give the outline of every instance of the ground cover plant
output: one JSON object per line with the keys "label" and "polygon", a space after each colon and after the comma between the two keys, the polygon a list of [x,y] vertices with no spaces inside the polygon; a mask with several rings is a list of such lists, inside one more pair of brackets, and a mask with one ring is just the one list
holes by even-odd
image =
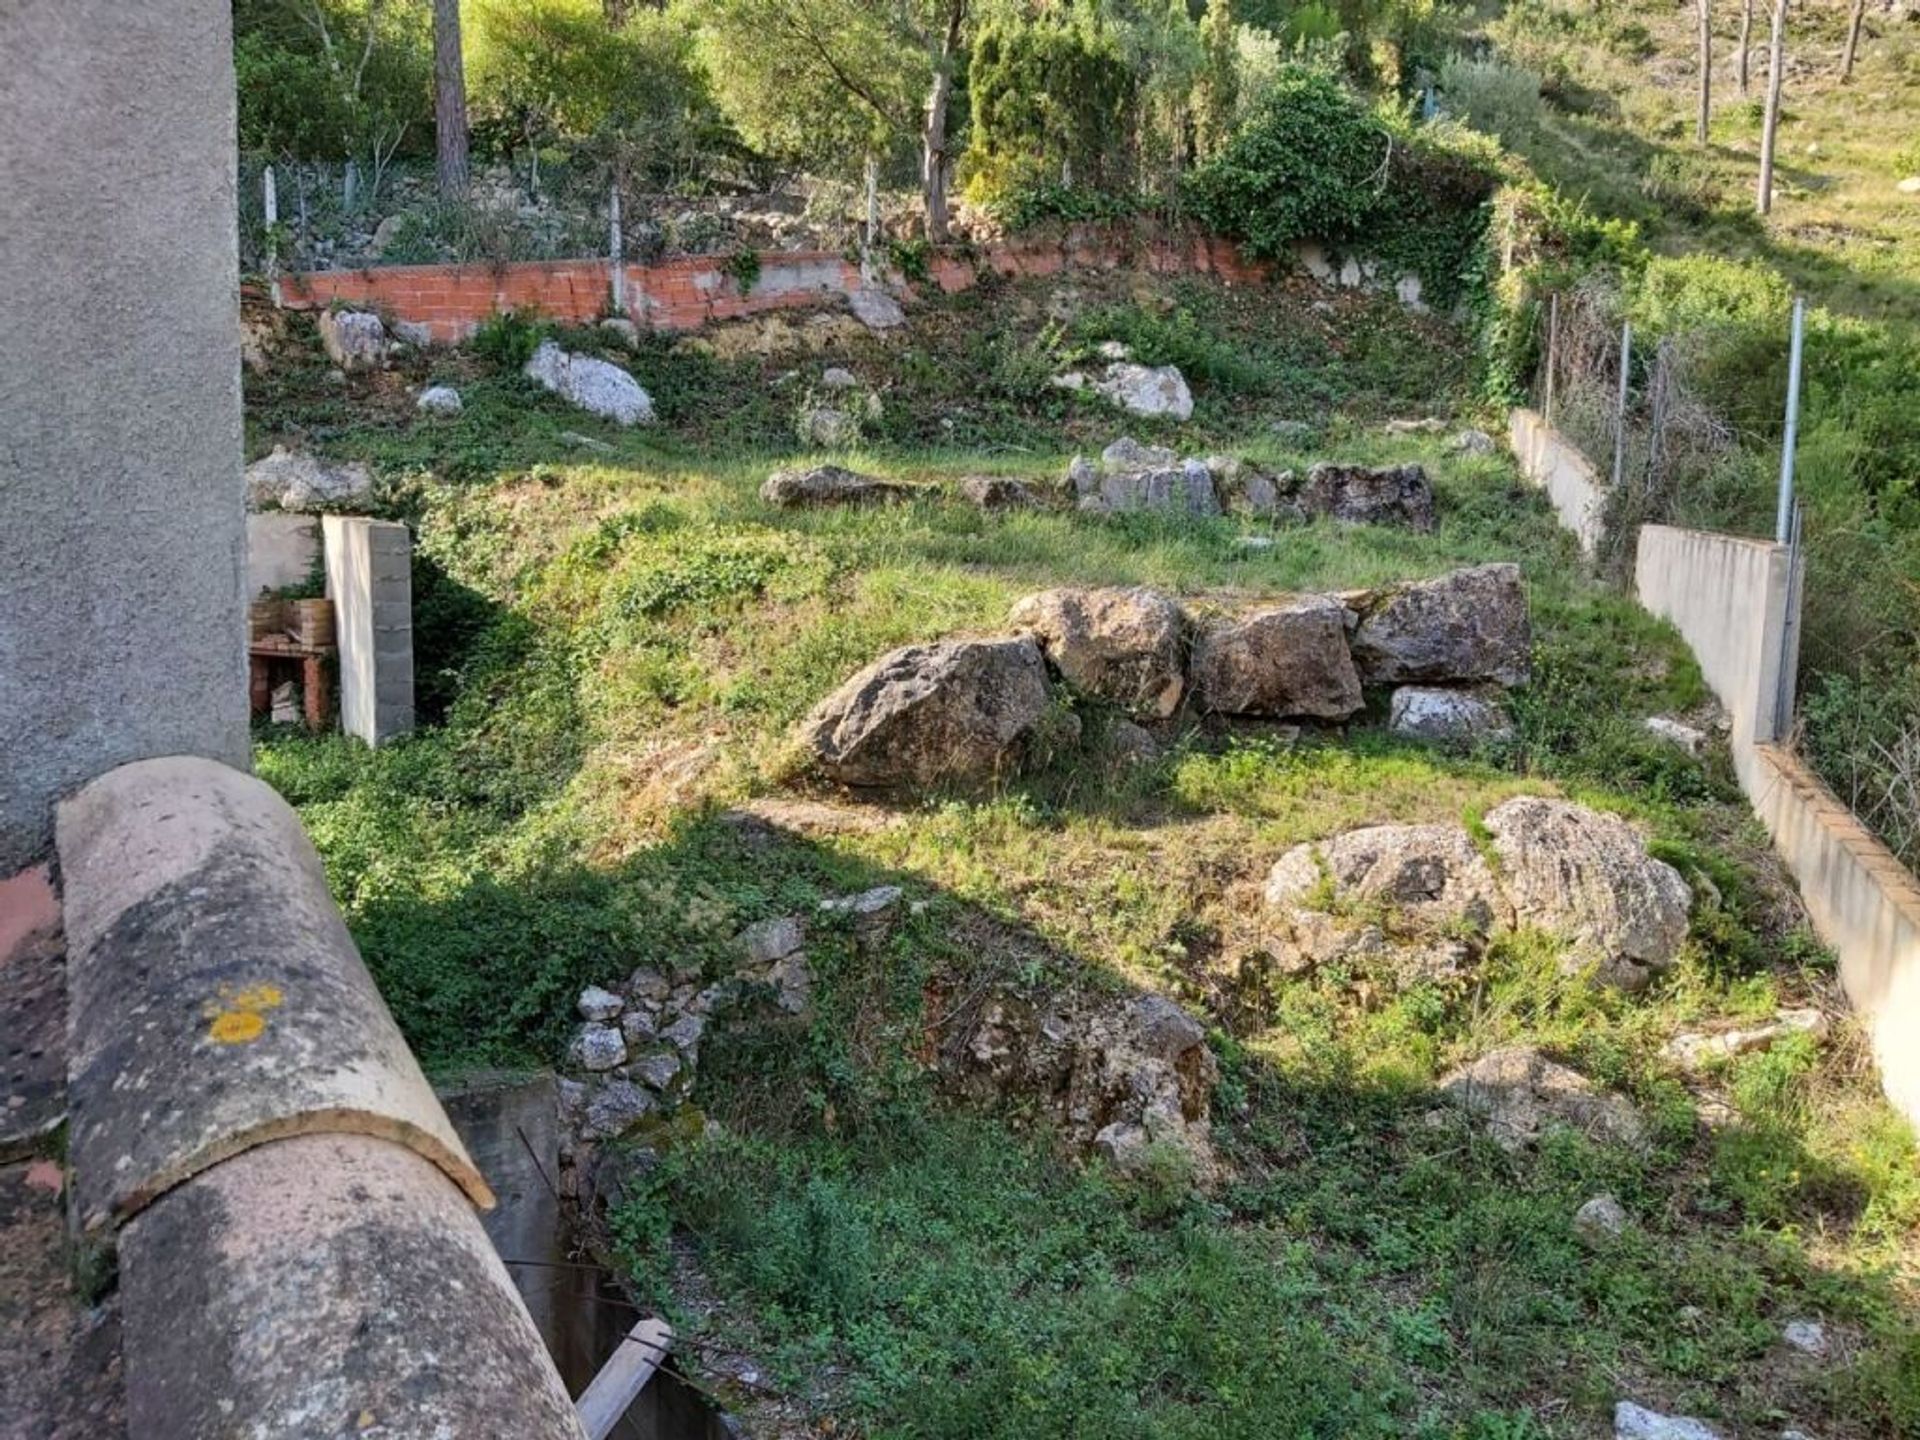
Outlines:
{"label": "ground cover plant", "polygon": [[[435,1073],[559,1060],[578,989],[669,958],[719,974],[743,925],[875,883],[903,885],[911,910],[882,949],[822,938],[810,1015],[711,1035],[687,1126],[610,1219],[618,1258],[637,1296],[673,1317],[698,1376],[765,1432],[906,1436],[1590,1436],[1618,1398],[1712,1418],[1731,1433],[1877,1437],[1920,1429],[1915,1139],[1885,1104],[1851,1027],[1690,1074],[1662,1054],[1676,1031],[1836,1002],[1831,962],[1809,939],[1716,748],[1696,760],[1646,734],[1646,715],[1698,713],[1706,693],[1678,638],[1592,576],[1508,461],[1379,424],[1430,410],[1471,418],[1472,364],[1447,328],[1293,282],[1250,291],[1111,278],[978,292],[919,311],[906,338],[760,353],[764,329],[646,342],[624,358],[656,393],[662,427],[625,433],[567,410],[479,354],[433,354],[340,386],[296,323],[249,392],[249,446],[291,440],[376,464],[384,509],[413,526],[422,732],[384,749],[263,730],[256,766],[301,809],[356,938],[414,1048]],[[1056,583],[1147,583],[1193,597],[1355,587],[1507,558],[1523,566],[1537,642],[1512,741],[1449,755],[1387,735],[1377,706],[1340,734],[1204,724],[1176,727],[1152,762],[1123,764],[1103,742],[1113,717],[1081,701],[1082,738],[1040,772],[995,791],[853,806],[807,779],[786,738],[811,703],[889,646],[1001,625],[1014,598]],[[1258,886],[1288,845],[1374,821],[1478,819],[1516,793],[1561,793],[1634,818],[1699,896],[1680,962],[1645,995],[1597,991],[1564,972],[1552,940],[1503,938],[1466,983],[1396,986],[1348,969],[1288,980],[1261,963]],[[1028,1103],[960,1103],[944,1092],[928,1058],[969,995],[994,984],[1167,993],[1205,1020],[1222,1073],[1211,1118],[1226,1174],[1209,1188],[1171,1162],[1131,1181],[1065,1152]],[[1427,464],[1439,489],[1436,533],[1040,510],[984,514],[937,487],[984,470],[1053,485],[1071,454],[1127,429],[1195,451],[1233,449],[1279,467],[1328,457]],[[1434,1099],[1447,1068],[1515,1040],[1538,1044],[1636,1103],[1653,1132],[1645,1157],[1566,1135],[1510,1156]],[[796,397],[830,363],[882,393],[884,418],[848,464],[929,490],[907,504],[854,511],[777,512],[757,495],[767,470],[792,458]],[[1191,426],[1142,429],[1031,377],[1110,338],[1191,367],[1198,406]],[[1631,1222],[1615,1245],[1583,1244],[1571,1216],[1600,1192],[1618,1196]],[[452,379],[468,402],[455,421],[418,417],[406,387]],[[1834,1349],[1816,1361],[1781,1344],[1786,1321],[1824,1321]],[[855,822],[743,824],[800,800]]]}

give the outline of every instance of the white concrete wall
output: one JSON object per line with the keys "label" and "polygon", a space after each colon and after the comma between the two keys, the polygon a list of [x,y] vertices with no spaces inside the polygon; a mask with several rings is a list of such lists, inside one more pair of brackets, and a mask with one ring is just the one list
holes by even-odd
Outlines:
{"label": "white concrete wall", "polygon": [[307,582],[320,556],[320,526],[318,517],[281,512],[248,513],[246,524],[246,592],[249,602],[263,590],[278,590]]}
{"label": "white concrete wall", "polygon": [[[1815,933],[1838,955],[1843,989],[1871,1040],[1886,1095],[1911,1120],[1920,1117],[1920,884],[1790,750],[1777,743],[1787,719],[1779,702],[1782,674],[1797,671],[1797,598],[1787,548],[1773,543],[1651,524],[1639,530],[1635,572],[1636,595],[1648,611],[1670,621],[1683,636],[1732,721],[1732,757],[1741,786],[1797,884]],[[1515,411],[1510,422],[1513,447],[1529,477],[1546,485],[1563,522],[1589,550],[1599,540],[1599,508],[1562,505],[1563,498],[1576,501],[1594,471],[1572,446],[1531,411]]]}
{"label": "white concrete wall", "polygon": [[359,517],[324,516],[323,524],[328,596],[334,601],[341,693],[341,729],[376,746],[414,729],[414,664],[411,624],[410,537],[405,525]]}
{"label": "white concrete wall", "polygon": [[1838,954],[1843,989],[1869,1033],[1887,1096],[1907,1116],[1920,1123],[1920,884],[1791,751],[1777,745],[1763,744],[1734,752],[1742,785],[1795,878],[1817,935]]}
{"label": "white concrete wall", "polygon": [[1786,547],[1768,542],[1664,526],[1644,525],[1639,532],[1635,571],[1636,592],[1644,609],[1673,623],[1697,657],[1706,681],[1730,713],[1735,747],[1779,739],[1778,702],[1781,680],[1783,639],[1789,619],[1789,555]]}
{"label": "white concrete wall", "polygon": [[1589,460],[1536,412],[1517,408],[1510,415],[1510,445],[1527,480],[1544,489],[1564,528],[1575,534],[1584,553],[1592,556],[1604,535],[1606,486]]}

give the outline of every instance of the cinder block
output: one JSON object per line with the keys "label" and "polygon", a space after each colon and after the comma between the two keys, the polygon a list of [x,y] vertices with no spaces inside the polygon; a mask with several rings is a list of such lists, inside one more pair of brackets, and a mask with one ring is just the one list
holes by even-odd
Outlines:
{"label": "cinder block", "polygon": [[411,627],[410,536],[403,525],[360,517],[328,516],[324,522],[329,596],[334,600],[339,650],[341,729],[375,745],[412,730],[414,722],[414,662]]}

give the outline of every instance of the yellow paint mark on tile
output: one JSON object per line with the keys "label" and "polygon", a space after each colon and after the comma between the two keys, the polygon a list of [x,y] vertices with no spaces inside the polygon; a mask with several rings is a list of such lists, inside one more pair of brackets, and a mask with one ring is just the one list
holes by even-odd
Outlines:
{"label": "yellow paint mark on tile", "polygon": [[219,1045],[250,1044],[264,1034],[267,1028],[266,1012],[281,1006],[285,1000],[281,988],[268,982],[232,989],[222,985],[217,999],[208,1003],[203,1012],[209,1020],[208,1038]]}

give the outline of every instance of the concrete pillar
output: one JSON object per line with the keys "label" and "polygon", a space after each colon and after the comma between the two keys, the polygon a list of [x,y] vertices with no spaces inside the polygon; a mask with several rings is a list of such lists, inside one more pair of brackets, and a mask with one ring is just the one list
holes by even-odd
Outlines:
{"label": "concrete pillar", "polygon": [[55,798],[122,762],[169,753],[197,754],[242,767],[248,763],[236,245],[234,88],[228,0],[129,5],[109,0],[7,0],[0,13],[0,338],[0,585],[0,876],[47,851]]}
{"label": "concrete pillar", "polygon": [[404,525],[358,517],[327,516],[323,520],[328,596],[333,600],[340,669],[342,730],[376,746],[395,736],[412,732],[414,724],[414,683],[411,615],[410,537]]}

